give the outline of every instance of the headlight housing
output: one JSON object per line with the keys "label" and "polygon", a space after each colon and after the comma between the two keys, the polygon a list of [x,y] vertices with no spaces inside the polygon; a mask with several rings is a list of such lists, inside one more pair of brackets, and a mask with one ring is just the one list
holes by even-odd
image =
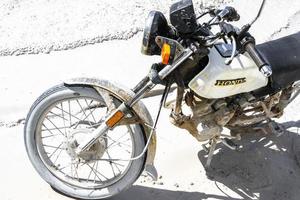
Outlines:
{"label": "headlight housing", "polygon": [[170,30],[171,30],[165,17],[162,12],[156,11],[151,11],[148,16],[145,26],[141,52],[146,55],[160,55],[161,51],[160,47],[156,44],[155,39],[158,36],[171,37]]}

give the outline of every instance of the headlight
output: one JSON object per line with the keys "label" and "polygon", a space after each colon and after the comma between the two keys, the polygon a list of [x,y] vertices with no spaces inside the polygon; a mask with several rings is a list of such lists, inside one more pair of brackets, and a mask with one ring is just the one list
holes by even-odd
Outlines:
{"label": "headlight", "polygon": [[170,27],[169,27],[166,19],[162,13],[158,11],[151,11],[148,16],[145,26],[143,39],[142,46],[142,53],[146,55],[160,55],[161,51],[159,47],[155,42],[155,38],[158,36],[163,36],[168,38],[169,34]]}

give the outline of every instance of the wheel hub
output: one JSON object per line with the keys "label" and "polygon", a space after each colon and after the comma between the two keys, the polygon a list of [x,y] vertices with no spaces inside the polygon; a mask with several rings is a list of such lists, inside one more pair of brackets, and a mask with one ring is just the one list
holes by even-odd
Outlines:
{"label": "wheel hub", "polygon": [[107,139],[105,138],[99,138],[88,150],[84,151],[79,154],[77,154],[75,150],[79,145],[80,143],[85,137],[86,136],[92,132],[92,130],[88,129],[76,129],[72,131],[71,131],[69,135],[70,135],[65,143],[66,149],[68,154],[74,159],[78,159],[86,161],[98,160],[101,159],[104,154],[107,147]]}

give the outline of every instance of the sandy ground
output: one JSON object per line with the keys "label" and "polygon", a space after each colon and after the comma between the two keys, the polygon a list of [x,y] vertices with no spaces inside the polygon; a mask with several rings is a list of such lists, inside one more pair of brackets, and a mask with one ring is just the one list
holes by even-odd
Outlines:
{"label": "sandy ground", "polygon": [[[112,24],[102,24],[93,20],[98,14],[85,15],[88,8],[92,11],[101,9],[95,6],[95,1],[86,1],[86,7],[75,6],[78,1],[64,1],[64,9],[56,11],[57,16],[52,13],[60,2],[53,0],[46,1],[54,7],[47,7],[42,0],[36,1],[25,0],[21,1],[4,0],[1,4],[0,9],[7,11],[10,7],[11,13],[1,12],[0,23],[0,52],[4,55],[28,53],[51,52],[46,54],[0,57],[1,68],[0,79],[0,91],[1,95],[0,112],[0,156],[1,160],[0,173],[0,186],[1,200],[38,199],[52,200],[69,199],[53,191],[35,172],[26,155],[23,143],[23,120],[31,104],[43,91],[51,86],[71,77],[88,76],[117,80],[130,88],[145,75],[151,63],[157,61],[158,57],[148,57],[140,55],[141,35],[131,30],[140,30],[146,10],[139,11],[135,18],[140,21],[130,22],[128,27],[116,26],[107,35],[98,27]],[[182,200],[219,199],[223,200],[238,199],[260,199],[267,200],[274,199],[295,200],[299,199],[300,177],[299,159],[300,151],[300,138],[298,132],[300,113],[300,97],[295,102],[288,107],[284,116],[278,121],[286,126],[286,133],[280,137],[276,137],[272,134],[264,135],[254,133],[245,135],[241,144],[244,148],[239,152],[233,152],[220,145],[212,163],[212,170],[206,172],[203,167],[205,156],[200,144],[185,132],[174,127],[168,122],[169,110],[163,110],[158,126],[158,143],[157,156],[155,162],[160,178],[157,182],[153,182],[143,177],[129,190],[112,199],[137,199],[141,197],[146,200],[155,199],[164,200],[175,199]],[[300,6],[298,1],[292,1],[288,4],[278,0],[273,0],[274,4],[267,3],[266,10],[274,8],[276,15],[268,13],[263,14],[257,25],[253,27],[253,32],[260,42],[298,31],[300,19],[297,11]],[[38,21],[26,18],[27,13],[38,12],[36,20],[41,20],[42,12],[53,16],[53,24],[52,29],[48,18],[44,18],[46,25],[35,30],[18,28],[13,33],[14,27],[22,24],[19,19],[24,19],[24,24],[29,23],[29,27]],[[70,29],[64,30],[65,25],[57,23],[63,13],[59,11],[76,12],[66,18],[76,20],[79,25],[68,23]],[[125,5],[117,1],[111,1],[110,6],[120,7],[136,5],[149,9],[156,1],[140,4],[136,4],[132,1]],[[155,113],[159,99],[153,98],[144,100],[151,113]],[[96,39],[99,35],[107,40],[120,36],[124,39],[134,36],[130,39],[121,41],[117,40],[91,45],[86,44],[101,42]],[[62,47],[73,48],[80,46],[84,47],[66,51],[50,51],[57,50],[55,44]],[[84,24],[91,24],[91,26],[77,30],[82,20]],[[252,10],[244,9],[243,15],[250,17]],[[31,7],[31,12],[12,12]],[[78,13],[82,13],[77,19],[72,17]],[[135,22],[140,26],[132,26]],[[129,21],[124,16],[125,23]],[[278,12],[284,8],[285,12]],[[115,33],[118,29],[122,33]],[[168,7],[159,7],[166,10]],[[73,35],[67,34],[74,31]],[[41,7],[45,10],[36,9]],[[23,35],[22,40],[19,34]]]}
{"label": "sandy ground", "polygon": [[[167,17],[169,14],[169,6],[173,0],[159,1],[161,0],[129,0],[125,1],[115,0],[104,1],[94,0],[2,0],[0,3],[0,55],[13,55],[43,53],[48,53],[54,50],[65,50],[114,39],[126,39],[130,38],[138,32],[143,30],[145,19],[150,10],[161,10]],[[300,10],[300,1],[296,0],[283,1],[279,0],[269,0],[260,20],[253,26],[253,32],[258,33],[255,38],[260,42],[270,39],[273,34],[282,31],[291,25],[294,17]],[[241,21],[238,25],[243,25],[253,19],[259,7],[261,0],[244,1],[222,0],[194,0],[194,6],[197,13],[202,12],[204,7],[209,6],[224,6],[224,3],[229,3],[236,7],[241,15]],[[260,27],[264,27],[263,32]]]}

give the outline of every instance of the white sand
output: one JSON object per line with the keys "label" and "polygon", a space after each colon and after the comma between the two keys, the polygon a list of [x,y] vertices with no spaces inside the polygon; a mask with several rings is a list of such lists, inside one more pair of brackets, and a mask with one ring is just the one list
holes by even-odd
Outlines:
{"label": "white sand", "polygon": [[[148,0],[144,1],[132,0],[121,1],[117,0],[101,1],[95,0],[3,0],[0,3],[0,55],[16,55],[32,53],[47,53],[54,50],[64,50],[101,42],[113,39],[128,39],[138,32],[143,30],[145,19],[150,10],[160,10],[168,17],[169,7],[172,1]],[[260,33],[255,35],[259,42],[269,39],[272,34],[281,30],[289,24],[290,20],[300,9],[300,1],[296,0],[283,1],[281,0],[268,0],[266,7],[261,18],[253,28],[253,32]],[[240,25],[246,23],[253,18],[257,11],[261,0],[241,1],[236,0],[232,3],[238,10],[242,16]],[[194,7],[198,14],[204,6],[218,6],[228,2],[232,2],[232,0],[194,0]],[[264,26],[263,30],[259,28]]]}

